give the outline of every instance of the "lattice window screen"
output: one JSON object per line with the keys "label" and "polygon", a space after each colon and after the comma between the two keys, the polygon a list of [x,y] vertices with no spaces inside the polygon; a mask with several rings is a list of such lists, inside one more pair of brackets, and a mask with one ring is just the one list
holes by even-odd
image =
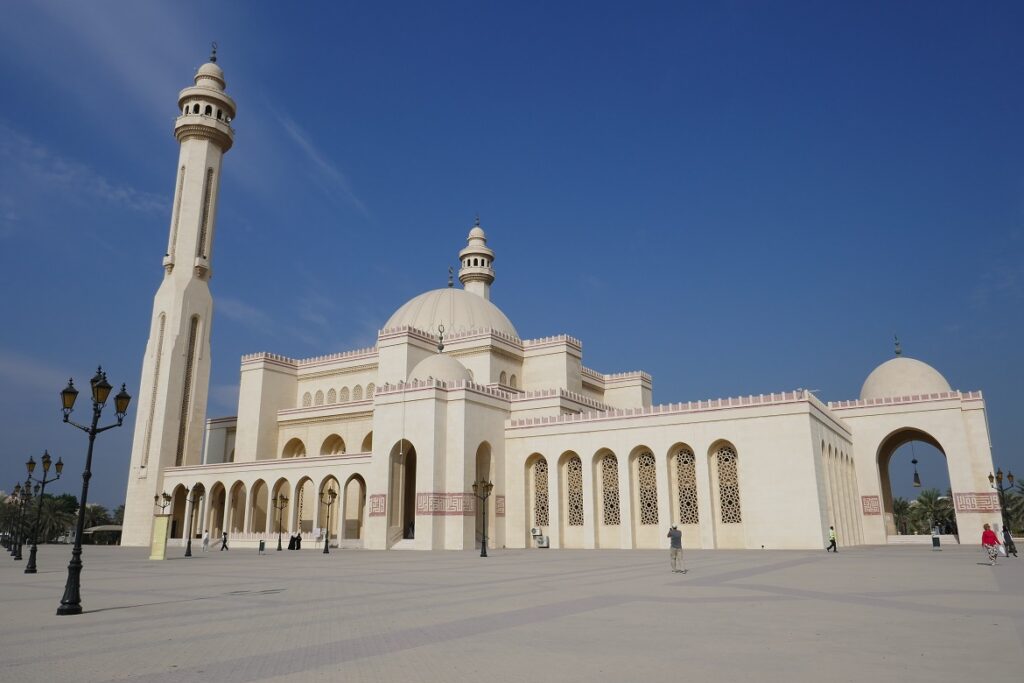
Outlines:
{"label": "lattice window screen", "polygon": [[535,511],[535,516],[534,525],[538,527],[544,527],[549,525],[549,506],[548,483],[548,468],[546,460],[542,458],[535,462],[534,467],[534,479],[535,497],[534,501]]}
{"label": "lattice window screen", "polygon": [[699,524],[696,471],[695,466],[695,454],[687,448],[682,448],[675,456],[679,510],[679,519],[681,524]]}
{"label": "lattice window screen", "polygon": [[730,446],[723,446],[717,451],[716,455],[718,466],[719,490],[721,515],[721,522],[726,523],[742,523],[737,463],[738,457],[734,448]]}
{"label": "lattice window screen", "polygon": [[336,391],[333,388],[328,391],[327,396],[327,403],[332,404],[336,403],[337,397]]}
{"label": "lattice window screen", "polygon": [[602,461],[602,492],[604,525],[614,526],[620,524],[620,509],[618,472],[617,459],[615,455],[606,455]]}
{"label": "lattice window screen", "polygon": [[324,401],[324,393],[320,390],[318,390],[315,395],[314,400],[314,405],[319,406],[323,405]]}
{"label": "lattice window screen", "polygon": [[658,507],[655,459],[651,452],[643,452],[637,458],[637,470],[641,525],[647,525],[658,524]]}
{"label": "lattice window screen", "polygon": [[312,397],[311,393],[307,392],[303,394],[302,403],[302,407],[310,407],[312,404]]}
{"label": "lattice window screen", "polygon": [[583,488],[582,475],[582,463],[580,457],[573,457],[567,463],[567,502],[568,512],[567,517],[569,526],[584,526]]}

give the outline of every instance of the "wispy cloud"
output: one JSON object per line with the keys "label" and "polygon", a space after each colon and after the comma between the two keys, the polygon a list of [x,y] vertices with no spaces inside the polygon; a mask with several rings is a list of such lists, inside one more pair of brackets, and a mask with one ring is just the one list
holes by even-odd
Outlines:
{"label": "wispy cloud", "polygon": [[168,204],[168,198],[110,181],[91,166],[57,154],[44,145],[15,130],[0,119],[0,236],[11,234],[19,228],[31,211],[24,210],[30,201],[58,201],[64,203],[73,203],[101,201],[117,207],[145,213],[166,212]]}
{"label": "wispy cloud", "polygon": [[343,196],[365,216],[369,216],[368,209],[362,200],[356,195],[346,174],[341,171],[315,146],[307,133],[294,121],[285,115],[277,114],[278,118],[287,135],[299,148],[327,182],[326,191],[339,190]]}
{"label": "wispy cloud", "polygon": [[218,296],[215,302],[215,315],[219,314],[254,331],[269,335],[276,336],[276,329],[273,319],[266,312],[240,300],[225,296]]}
{"label": "wispy cloud", "polygon": [[67,377],[63,371],[46,363],[22,354],[8,350],[0,349],[0,378],[14,385],[32,390],[53,392],[55,387],[61,387],[66,383]]}

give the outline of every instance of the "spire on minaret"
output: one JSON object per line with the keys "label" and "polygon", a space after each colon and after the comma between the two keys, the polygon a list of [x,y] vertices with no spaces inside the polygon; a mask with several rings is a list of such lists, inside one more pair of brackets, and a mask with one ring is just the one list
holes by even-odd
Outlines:
{"label": "spire on minaret", "polygon": [[216,63],[217,59],[217,44],[215,41],[211,43],[211,50],[210,63]]}
{"label": "spire on minaret", "polygon": [[454,285],[453,278],[454,270],[450,265],[448,268],[448,281],[447,286],[452,289]]}
{"label": "spire on minaret", "polygon": [[894,335],[895,349],[895,356],[902,356],[902,351],[901,344],[898,337]]}
{"label": "spire on minaret", "polygon": [[486,246],[486,235],[480,224],[479,214],[476,214],[474,226],[470,231],[467,239],[468,245],[459,254],[460,261],[459,278],[465,289],[486,299],[490,299],[490,287],[496,277],[493,266],[494,252]]}
{"label": "spire on minaret", "polygon": [[442,353],[444,349],[443,336],[445,329],[443,324],[438,324],[438,331],[439,332],[438,339],[438,343],[437,350],[438,348],[438,353]]}

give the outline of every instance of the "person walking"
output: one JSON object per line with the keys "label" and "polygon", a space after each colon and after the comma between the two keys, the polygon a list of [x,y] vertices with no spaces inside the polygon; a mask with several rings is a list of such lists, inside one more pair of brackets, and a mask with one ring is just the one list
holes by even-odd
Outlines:
{"label": "person walking", "polygon": [[1003,527],[1003,538],[1007,556],[1012,554],[1016,559],[1018,555],[1013,539],[1008,528],[1005,524]]}
{"label": "person walking", "polygon": [[206,553],[209,549],[210,541],[209,530],[204,530],[202,538],[202,551]]}
{"label": "person walking", "polygon": [[983,532],[981,542],[986,552],[991,566],[995,566],[997,563],[999,541],[995,532],[991,530],[991,526],[987,523],[983,525]]}
{"label": "person walking", "polygon": [[837,544],[837,540],[835,531],[834,526],[830,526],[829,533],[829,539],[830,543],[826,548],[827,552],[838,552]]}
{"label": "person walking", "polygon": [[676,525],[672,525],[667,535],[670,540],[670,564],[672,572],[681,573],[686,573],[686,569],[682,567],[682,555],[681,534]]}
{"label": "person walking", "polygon": [[222,534],[222,538],[221,540],[222,544],[220,550],[221,551],[229,550],[228,545],[228,531],[223,531]]}

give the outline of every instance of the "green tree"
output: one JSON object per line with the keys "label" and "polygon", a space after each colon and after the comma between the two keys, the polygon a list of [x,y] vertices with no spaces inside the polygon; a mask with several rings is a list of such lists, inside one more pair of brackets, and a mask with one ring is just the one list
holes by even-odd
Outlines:
{"label": "green tree", "polygon": [[75,522],[75,514],[67,510],[66,502],[59,497],[44,495],[39,513],[39,543],[52,542],[69,533]]}
{"label": "green tree", "polygon": [[113,514],[113,523],[119,525],[123,524],[124,518],[125,505],[121,503],[116,509]]}
{"label": "green tree", "polygon": [[96,526],[111,524],[111,519],[109,511],[105,506],[98,504],[87,504],[85,514],[85,529]]}
{"label": "green tree", "polygon": [[921,492],[912,506],[911,521],[916,531],[920,533],[929,533],[933,525],[947,526],[952,524],[954,515],[950,497],[942,496],[938,489],[926,489]]}

